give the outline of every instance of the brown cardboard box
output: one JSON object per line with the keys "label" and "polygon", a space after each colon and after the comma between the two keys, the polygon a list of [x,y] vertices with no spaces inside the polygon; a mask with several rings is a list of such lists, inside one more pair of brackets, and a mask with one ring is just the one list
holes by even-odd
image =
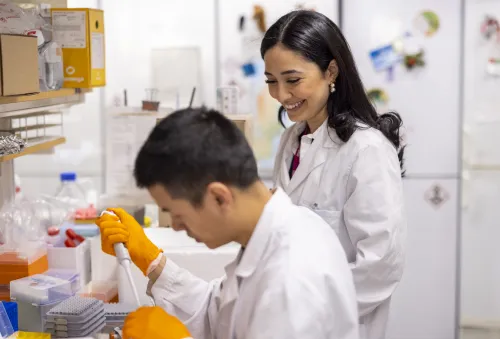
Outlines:
{"label": "brown cardboard box", "polygon": [[172,220],[169,212],[164,212],[160,207],[159,210],[159,227],[171,227]]}
{"label": "brown cardboard box", "polygon": [[0,55],[1,59],[0,80],[0,96],[7,96],[20,95],[37,93],[40,91],[39,82],[37,37],[14,35],[1,35],[0,37]]}
{"label": "brown cardboard box", "polygon": [[245,136],[251,147],[253,138],[252,133],[253,133],[252,124],[253,117],[249,115],[225,115],[228,119],[232,120],[232,121],[240,130]]}

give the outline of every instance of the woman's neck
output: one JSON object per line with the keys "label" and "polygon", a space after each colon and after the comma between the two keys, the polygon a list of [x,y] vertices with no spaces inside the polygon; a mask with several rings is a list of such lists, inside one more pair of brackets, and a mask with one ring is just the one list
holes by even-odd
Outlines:
{"label": "woman's neck", "polygon": [[326,106],[323,110],[310,119],[306,121],[307,124],[309,128],[310,133],[314,133],[325,121],[327,118]]}

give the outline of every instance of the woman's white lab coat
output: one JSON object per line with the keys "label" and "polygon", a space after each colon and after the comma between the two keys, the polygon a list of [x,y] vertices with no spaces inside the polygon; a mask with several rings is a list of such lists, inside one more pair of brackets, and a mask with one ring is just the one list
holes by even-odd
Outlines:
{"label": "woman's white lab coat", "polygon": [[326,221],[336,232],[346,253],[353,275],[357,294],[360,328],[360,337],[366,339],[384,339],[389,312],[390,299],[402,276],[405,257],[404,242],[406,231],[406,222],[403,199],[401,172],[396,150],[380,131],[366,127],[356,130],[347,143],[341,142],[334,129],[327,127],[327,121],[311,135],[306,135],[301,138],[300,164],[290,180],[289,171],[292,157],[297,148],[300,134],[305,129],[305,123],[297,123],[286,130],[282,137],[276,159],[273,178],[275,186],[283,188],[295,204],[305,206],[313,210]]}
{"label": "woman's white lab coat", "polygon": [[279,188],[267,204],[248,244],[235,260],[226,267],[226,277],[208,282],[197,278],[168,259],[162,273],[151,289],[156,304],[185,323],[194,339],[358,339],[357,311],[354,284],[342,247],[336,235],[324,221],[308,209],[293,205],[289,197]]}

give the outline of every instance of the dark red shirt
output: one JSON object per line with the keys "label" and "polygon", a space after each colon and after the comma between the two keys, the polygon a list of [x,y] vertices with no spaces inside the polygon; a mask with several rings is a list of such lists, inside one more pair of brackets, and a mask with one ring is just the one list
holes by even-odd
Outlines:
{"label": "dark red shirt", "polygon": [[289,171],[289,175],[291,179],[292,178],[294,174],[300,163],[300,154],[301,140],[303,136],[309,134],[309,128],[306,124],[306,127],[303,132],[299,135],[298,141],[299,143],[297,148],[293,156]]}

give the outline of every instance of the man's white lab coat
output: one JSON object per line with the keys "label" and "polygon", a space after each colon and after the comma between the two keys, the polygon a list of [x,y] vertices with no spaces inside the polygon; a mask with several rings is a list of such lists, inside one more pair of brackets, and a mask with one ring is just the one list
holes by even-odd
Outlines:
{"label": "man's white lab coat", "polygon": [[241,250],[236,259],[226,267],[226,277],[208,282],[197,278],[168,259],[162,273],[151,289],[156,304],[183,321],[195,339],[358,339],[358,318],[354,286],[345,254],[336,235],[325,221],[307,208],[295,206],[282,190],[277,190],[266,206],[247,247]]}
{"label": "man's white lab coat", "polygon": [[364,339],[384,339],[389,312],[390,299],[402,276],[405,259],[404,241],[406,232],[406,219],[400,166],[395,148],[380,131],[365,126],[355,131],[349,141],[345,143],[339,139],[334,129],[327,127],[327,121],[312,134],[301,137],[300,164],[290,180],[289,171],[292,157],[299,144],[299,137],[305,127],[305,123],[297,123],[284,132],[277,154],[273,177],[275,186],[283,188],[294,204],[308,207],[324,219],[337,234],[347,256],[351,267],[357,294],[360,329],[360,337]]}

